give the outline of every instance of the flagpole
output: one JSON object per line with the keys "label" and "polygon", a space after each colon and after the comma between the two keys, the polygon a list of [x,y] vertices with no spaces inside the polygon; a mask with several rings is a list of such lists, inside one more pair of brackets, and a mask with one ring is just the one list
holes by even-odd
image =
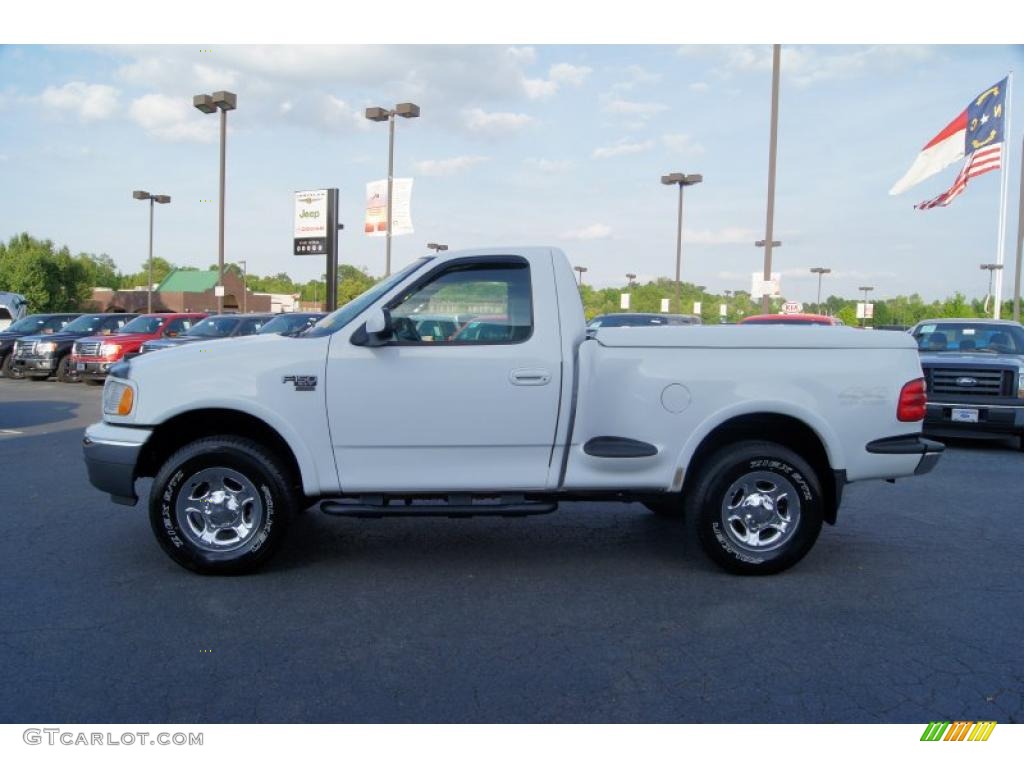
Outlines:
{"label": "flagpole", "polygon": [[1001,178],[1001,184],[999,214],[996,263],[999,267],[996,274],[994,319],[1000,319],[1002,306],[1004,261],[1007,220],[1007,212],[1010,152],[1012,96],[1013,70],[1010,69],[1007,79],[1007,88],[1004,101],[1006,112],[1004,127],[1002,155],[1000,164]]}
{"label": "flagpole", "polygon": [[1021,172],[1020,188],[1018,198],[1018,228],[1016,250],[1016,257],[1013,300],[1013,318],[1014,322],[1020,322],[1021,284],[1022,256],[1024,258],[1024,132],[1022,132],[1021,153]]}

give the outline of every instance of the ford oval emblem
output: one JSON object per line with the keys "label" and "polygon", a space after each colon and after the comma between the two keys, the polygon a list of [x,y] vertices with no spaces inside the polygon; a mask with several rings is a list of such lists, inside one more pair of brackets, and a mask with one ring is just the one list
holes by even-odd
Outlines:
{"label": "ford oval emblem", "polygon": [[963,387],[973,387],[978,383],[976,378],[968,376],[963,376],[956,379],[956,385]]}

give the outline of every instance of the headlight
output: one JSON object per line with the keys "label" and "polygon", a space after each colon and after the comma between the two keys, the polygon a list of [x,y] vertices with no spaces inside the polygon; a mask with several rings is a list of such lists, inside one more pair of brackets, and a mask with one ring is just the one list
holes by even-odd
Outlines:
{"label": "headlight", "polygon": [[103,413],[109,415],[128,416],[134,407],[134,392],[129,385],[114,380],[108,379],[105,385],[103,395]]}
{"label": "headlight", "polygon": [[121,345],[110,343],[105,343],[100,346],[100,356],[105,357],[111,357],[118,356],[121,351]]}
{"label": "headlight", "polygon": [[57,342],[40,342],[36,344],[36,352],[40,354],[50,354],[56,351],[57,347]]}

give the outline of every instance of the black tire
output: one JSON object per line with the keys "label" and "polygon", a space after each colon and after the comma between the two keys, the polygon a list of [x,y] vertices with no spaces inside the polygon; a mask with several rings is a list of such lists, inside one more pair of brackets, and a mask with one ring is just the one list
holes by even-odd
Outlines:
{"label": "black tire", "polygon": [[60,358],[56,371],[56,378],[58,382],[67,383],[72,383],[78,381],[77,375],[71,368],[70,355],[66,355]]}
{"label": "black tire", "polygon": [[[820,479],[807,461],[790,449],[772,442],[750,440],[723,447],[700,465],[696,485],[687,491],[684,504],[685,516],[709,557],[726,570],[740,575],[764,575],[778,573],[796,564],[809,552],[820,532],[825,504]],[[762,498],[784,493],[787,500],[777,505],[780,524],[756,530],[760,513],[772,517]],[[744,535],[759,540],[754,547],[740,542]],[[751,527],[747,529],[742,519],[748,513],[754,516]],[[771,544],[773,534],[779,534],[779,544]],[[799,504],[793,507],[789,495],[795,496]],[[727,516],[739,517],[731,524],[727,523]]]}
{"label": "black tire", "polygon": [[[247,573],[255,570],[268,560],[284,538],[290,517],[295,514],[295,494],[284,462],[255,441],[237,436],[226,435],[199,439],[178,450],[164,464],[154,479],[149,500],[149,514],[152,529],[161,547],[179,565],[202,574],[222,575]],[[246,539],[236,547],[222,551],[212,551],[197,544],[195,530],[184,531],[176,509],[179,499],[201,471],[224,467],[235,476],[241,476],[252,485],[261,506],[261,516]],[[201,482],[191,488],[201,489]]]}
{"label": "black tire", "polygon": [[13,367],[13,352],[4,357],[2,364],[2,373],[4,377],[15,380],[20,380],[24,378],[24,374],[19,370]]}
{"label": "black tire", "polygon": [[684,515],[682,494],[674,493],[676,494],[665,494],[661,496],[646,499],[642,503],[647,509],[660,517],[671,518],[682,518]]}

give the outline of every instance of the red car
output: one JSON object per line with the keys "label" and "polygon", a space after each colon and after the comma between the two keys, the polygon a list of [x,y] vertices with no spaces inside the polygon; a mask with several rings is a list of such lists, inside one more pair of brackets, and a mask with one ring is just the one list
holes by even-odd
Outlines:
{"label": "red car", "polygon": [[795,325],[817,325],[836,326],[845,325],[842,321],[835,317],[816,314],[763,314],[750,316],[739,320],[737,324],[772,324]]}
{"label": "red car", "polygon": [[206,317],[206,313],[161,313],[140,315],[117,331],[108,335],[92,336],[78,340],[74,345],[71,360],[71,364],[77,376],[90,383],[98,383],[104,379],[110,366],[126,357],[136,356],[143,343],[161,338],[174,337],[184,334],[192,325]]}

